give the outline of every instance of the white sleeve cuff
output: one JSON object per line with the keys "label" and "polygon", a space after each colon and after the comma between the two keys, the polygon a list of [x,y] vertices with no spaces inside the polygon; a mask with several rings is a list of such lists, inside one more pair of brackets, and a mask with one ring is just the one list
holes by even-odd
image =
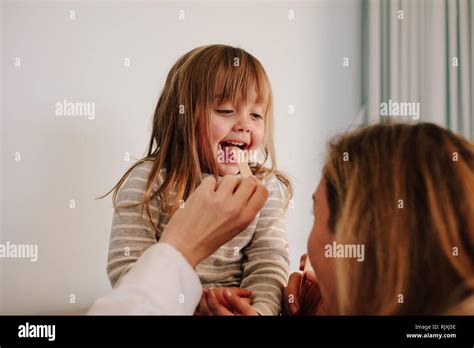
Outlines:
{"label": "white sleeve cuff", "polygon": [[123,277],[116,288],[95,302],[87,314],[148,314],[171,315],[192,315],[201,298],[202,287],[198,276],[184,256],[170,244],[159,242],[146,250],[135,263],[128,273]]}

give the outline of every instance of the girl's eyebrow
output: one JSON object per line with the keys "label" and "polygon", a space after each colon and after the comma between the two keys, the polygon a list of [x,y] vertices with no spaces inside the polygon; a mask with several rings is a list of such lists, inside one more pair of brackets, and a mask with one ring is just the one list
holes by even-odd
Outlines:
{"label": "girl's eyebrow", "polygon": [[[253,107],[259,107],[264,108],[266,107],[266,103],[264,102],[259,102],[254,101],[252,102],[246,103],[250,105]],[[228,100],[223,100],[223,96],[224,95],[220,94],[215,97],[215,103],[219,103],[228,102],[230,103],[232,101]]]}
{"label": "girl's eyebrow", "polygon": [[265,108],[266,107],[266,103],[252,103],[251,105],[253,106]]}
{"label": "girl's eyebrow", "polygon": [[217,95],[214,100],[215,103],[219,103],[228,102],[228,100],[223,100],[223,95],[221,94],[219,95]]}

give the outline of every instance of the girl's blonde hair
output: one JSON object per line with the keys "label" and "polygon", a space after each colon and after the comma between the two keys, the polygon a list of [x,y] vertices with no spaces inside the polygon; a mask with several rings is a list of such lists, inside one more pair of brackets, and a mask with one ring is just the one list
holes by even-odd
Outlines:
{"label": "girl's blonde hair", "polygon": [[336,243],[364,245],[365,261],[359,262],[349,259],[336,259],[336,278],[338,313],[343,314],[424,314],[463,313],[461,303],[470,304],[471,311],[474,287],[474,147],[472,143],[449,131],[432,124],[423,123],[418,125],[395,124],[380,124],[352,132],[342,136],[330,144],[327,161],[323,170],[330,212],[329,229],[334,232]]}
{"label": "girl's blonde hair", "polygon": [[[254,175],[261,178],[273,173],[287,189],[287,200],[292,197],[292,187],[287,177],[276,169],[276,163],[273,139],[273,126],[272,93],[268,78],[262,65],[255,57],[242,49],[224,45],[211,45],[196,48],[185,54],[174,64],[169,73],[154,113],[153,128],[146,157],[140,160],[127,170],[120,180],[104,197],[114,190],[113,199],[114,208],[125,208],[139,206],[146,210],[149,221],[151,222],[150,201],[155,198],[160,199],[162,211],[171,216],[177,209],[181,200],[185,201],[201,182],[203,171],[218,176],[217,164],[212,151],[210,127],[210,111],[218,97],[223,102],[232,102],[247,101],[247,97],[255,90],[257,94],[257,101],[267,105],[265,119],[265,135],[262,146],[264,157],[263,163],[255,163],[251,168]],[[133,168],[148,160],[154,161],[146,187],[146,192],[141,202],[127,205],[116,205],[117,194]],[[153,184],[158,182],[158,177],[161,169],[166,169],[166,177],[156,192],[152,193]],[[270,168],[263,166],[270,160]],[[155,233],[158,233],[157,227],[152,223]]]}

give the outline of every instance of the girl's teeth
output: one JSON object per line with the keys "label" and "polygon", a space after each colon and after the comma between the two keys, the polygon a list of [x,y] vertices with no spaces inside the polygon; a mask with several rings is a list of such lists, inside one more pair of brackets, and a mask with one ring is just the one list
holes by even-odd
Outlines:
{"label": "girl's teeth", "polygon": [[244,143],[240,143],[229,141],[228,143],[232,144],[233,145],[239,146],[244,145]]}

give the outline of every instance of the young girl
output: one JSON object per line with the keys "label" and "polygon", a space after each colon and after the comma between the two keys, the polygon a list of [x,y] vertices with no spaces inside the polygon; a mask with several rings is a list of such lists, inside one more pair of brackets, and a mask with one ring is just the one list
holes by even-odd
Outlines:
{"label": "young girl", "polygon": [[[212,45],[194,49],[180,58],[171,69],[155,110],[152,133],[147,156],[132,166],[113,189],[114,212],[109,250],[107,271],[111,283],[114,288],[144,251],[159,240],[162,232],[173,213],[183,205],[187,198],[207,175],[221,176],[229,174],[238,175],[240,169],[228,152],[234,145],[247,152],[264,154],[262,163],[254,162],[250,164],[253,175],[261,180],[269,191],[269,197],[264,207],[249,226],[238,235],[197,266],[196,270],[204,288],[245,288],[252,291],[253,308],[260,315],[277,315],[280,311],[282,289],[288,280],[289,262],[287,243],[283,218],[292,190],[289,180],[276,169],[272,134],[273,124],[271,88],[265,71],[257,59],[242,49],[221,45]],[[271,163],[270,169],[264,166],[268,159]]]}

